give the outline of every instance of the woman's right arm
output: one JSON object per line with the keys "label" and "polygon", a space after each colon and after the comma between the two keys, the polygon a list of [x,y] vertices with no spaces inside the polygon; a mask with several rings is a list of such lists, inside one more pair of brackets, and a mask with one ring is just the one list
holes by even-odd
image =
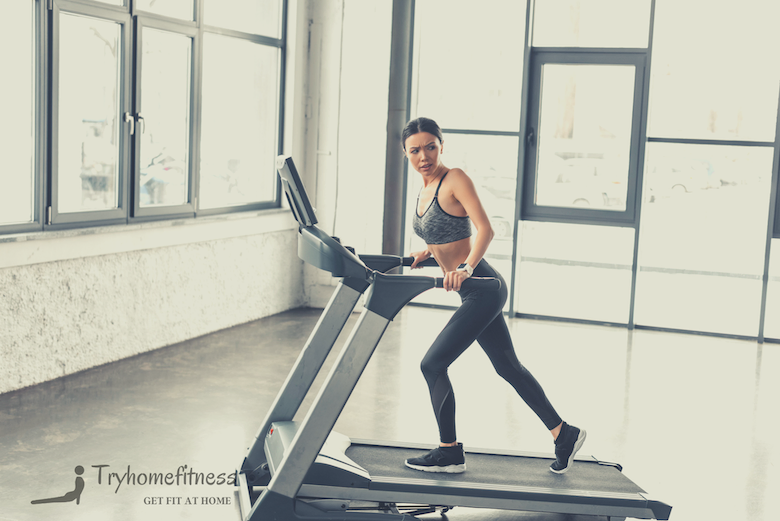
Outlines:
{"label": "woman's right arm", "polygon": [[411,266],[411,269],[421,268],[422,267],[417,265],[431,257],[431,253],[428,249],[424,249],[426,250],[411,253],[411,256],[415,258]]}

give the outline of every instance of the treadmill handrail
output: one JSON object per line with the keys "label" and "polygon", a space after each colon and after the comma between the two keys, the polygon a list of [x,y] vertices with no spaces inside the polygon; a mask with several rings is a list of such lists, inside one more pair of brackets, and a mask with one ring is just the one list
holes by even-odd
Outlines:
{"label": "treadmill handrail", "polygon": [[[501,282],[499,279],[491,277],[471,277],[464,280],[461,284],[461,288],[464,290],[474,289],[491,290],[498,291],[501,287]],[[443,288],[444,278],[439,277],[435,279],[435,288]]]}
{"label": "treadmill handrail", "polygon": [[[373,281],[366,295],[367,295],[365,308],[389,320],[393,320],[399,311],[418,295],[432,288],[443,288],[444,279],[425,276],[398,275],[375,272],[373,276]],[[473,289],[498,290],[501,285],[501,280],[494,278],[473,277],[462,281],[461,290]]]}
{"label": "treadmill handrail", "polygon": [[[384,273],[392,269],[402,267],[410,267],[414,261],[414,257],[402,257],[395,255],[360,254],[358,256],[370,269]],[[425,261],[421,262],[419,266],[428,267],[437,267],[438,264],[434,258],[430,258]]]}

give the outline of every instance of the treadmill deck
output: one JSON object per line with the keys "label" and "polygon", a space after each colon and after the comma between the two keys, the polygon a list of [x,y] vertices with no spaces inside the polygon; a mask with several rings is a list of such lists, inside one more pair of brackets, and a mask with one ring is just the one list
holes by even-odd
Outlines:
{"label": "treadmill deck", "polygon": [[466,452],[466,472],[459,474],[435,473],[421,472],[404,466],[405,459],[422,455],[428,450],[384,446],[380,447],[353,443],[346,452],[346,456],[368,471],[372,478],[420,479],[441,481],[451,483],[488,483],[502,486],[576,490],[623,494],[636,494],[645,492],[613,465],[605,465],[593,458],[576,458],[569,471],[564,474],[556,474],[548,470],[553,458],[541,456],[514,456]]}
{"label": "treadmill deck", "polygon": [[354,440],[344,453],[348,461],[364,469],[370,477],[369,483],[338,484],[331,482],[305,482],[300,491],[301,497],[383,501],[543,512],[667,520],[672,507],[648,497],[647,493],[622,473],[619,465],[600,461],[588,456],[575,458],[573,466],[567,473],[560,475],[551,472],[552,455],[511,451],[466,450],[467,471],[459,474],[431,473],[413,470],[404,465],[405,459],[423,454],[431,448],[416,444],[394,444],[370,440]]}

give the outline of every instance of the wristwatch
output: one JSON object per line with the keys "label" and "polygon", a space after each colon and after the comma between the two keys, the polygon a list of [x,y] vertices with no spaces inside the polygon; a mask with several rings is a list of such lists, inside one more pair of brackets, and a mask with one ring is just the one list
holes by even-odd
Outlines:
{"label": "wristwatch", "polygon": [[473,269],[470,265],[466,263],[463,263],[458,266],[456,271],[463,271],[467,273],[468,277],[471,277],[473,273]]}

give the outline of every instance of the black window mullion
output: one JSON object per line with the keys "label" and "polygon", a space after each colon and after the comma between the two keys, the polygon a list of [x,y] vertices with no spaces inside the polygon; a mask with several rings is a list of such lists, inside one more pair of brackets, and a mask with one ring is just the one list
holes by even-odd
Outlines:
{"label": "black window mullion", "polygon": [[204,29],[207,32],[225,36],[247,40],[260,44],[272,47],[284,48],[284,41],[281,39],[255,34],[214,26],[205,26]]}
{"label": "black window mullion", "polygon": [[195,19],[198,26],[193,43],[192,94],[190,132],[190,162],[189,166],[190,186],[190,201],[192,201],[193,213],[197,217],[199,211],[198,200],[200,185],[200,153],[202,93],[203,31],[202,17],[204,0],[195,0]]}
{"label": "black window mullion", "polygon": [[195,9],[193,20],[195,21],[196,25],[199,29],[199,36],[201,35],[203,24],[203,18],[204,6],[205,0],[195,0],[194,5],[194,11]]}
{"label": "black window mullion", "polygon": [[[278,118],[277,127],[277,153],[280,155],[284,153],[284,131],[285,109],[286,72],[287,52],[287,30],[288,0],[281,0],[281,30],[279,70]],[[277,186],[273,205],[277,207],[281,205],[281,196],[282,188],[277,175],[273,175]]]}
{"label": "black window mullion", "polygon": [[124,122],[123,114],[132,107],[133,79],[133,23],[128,13],[123,23],[122,38],[122,62],[121,66],[122,74],[122,103],[119,109],[120,124],[122,128],[120,135],[121,150],[119,159],[121,166],[119,170],[120,178],[118,188],[120,192],[119,199],[125,220],[129,219],[130,213],[129,207],[132,175],[131,168],[131,153],[133,149],[127,126]]}
{"label": "black window mullion", "polygon": [[164,24],[169,24],[170,26],[187,27],[191,29],[197,29],[198,25],[196,21],[192,20],[186,20],[151,12],[145,11],[134,7],[131,14],[134,16],[139,16],[149,21],[155,21]]}
{"label": "black window mullion", "polygon": [[59,70],[59,10],[58,5],[54,4],[48,15],[48,49],[49,60],[47,66],[49,74],[49,81],[46,134],[45,138],[48,144],[48,149],[46,168],[47,173],[46,180],[46,191],[44,209],[44,225],[52,225],[52,211],[57,207],[57,192],[58,184],[56,176],[55,159],[58,153],[58,143],[54,129],[58,124],[59,118],[58,114]]}
{"label": "black window mullion", "polygon": [[442,133],[447,134],[481,135],[488,136],[500,136],[517,137],[521,137],[522,133],[513,131],[498,131],[488,130],[466,129],[456,129],[446,128],[442,129]]}
{"label": "black window mullion", "polygon": [[132,48],[132,86],[131,105],[125,114],[132,119],[132,131],[129,139],[131,160],[129,164],[131,176],[130,203],[132,210],[131,219],[138,216],[140,184],[139,180],[140,176],[140,135],[137,115],[140,111],[140,97],[142,50],[142,32],[143,22],[137,15],[133,15],[132,23],[133,27],[132,32],[133,37]]}
{"label": "black window mullion", "polygon": [[37,75],[35,80],[36,84],[36,156],[35,173],[36,207],[34,215],[36,220],[34,228],[37,232],[43,230],[46,216],[49,163],[48,134],[48,116],[51,109],[49,93],[52,78],[50,66],[51,62],[50,46],[51,38],[51,20],[47,6],[42,2],[37,2],[36,17],[36,58],[38,62],[36,67]]}
{"label": "black window mullion", "polygon": [[776,125],[773,160],[771,175],[769,209],[767,236],[765,247],[765,252],[764,267],[762,277],[762,291],[760,307],[760,315],[758,333],[758,341],[762,344],[765,340],[765,335],[766,313],[769,284],[772,239],[780,239],[780,205],[778,205],[778,198],[780,198],[780,100],[777,107],[778,114]]}

